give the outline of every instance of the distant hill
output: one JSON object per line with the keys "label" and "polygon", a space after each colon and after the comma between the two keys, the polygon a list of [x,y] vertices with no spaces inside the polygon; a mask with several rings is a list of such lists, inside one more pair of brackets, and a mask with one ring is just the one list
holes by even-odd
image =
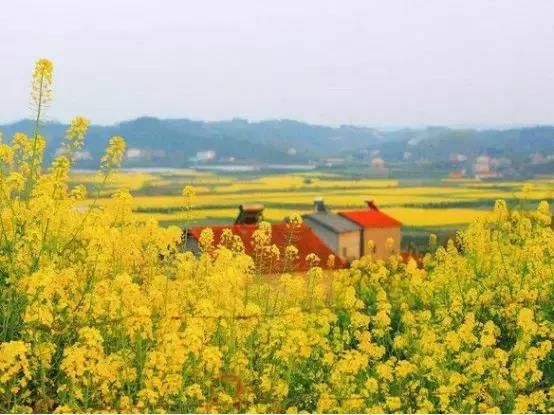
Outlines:
{"label": "distant hill", "polygon": [[[519,169],[528,165],[531,155],[537,153],[544,157],[538,168],[548,171],[553,166],[547,157],[554,154],[554,127],[548,126],[500,130],[454,129],[443,127],[430,127],[419,129],[379,130],[365,127],[347,126],[333,127],[314,125],[291,120],[278,120],[251,122],[241,119],[213,122],[194,121],[187,119],[160,119],[149,117],[144,117],[108,126],[91,125],[85,143],[85,155],[79,162],[79,167],[96,167],[110,137],[114,135],[122,135],[127,141],[128,147],[136,150],[126,161],[127,166],[146,166],[181,167],[189,166],[199,153],[211,150],[216,156],[209,162],[262,163],[302,163],[330,158],[341,158],[347,161],[366,162],[378,156],[388,162],[414,163],[423,161],[438,164],[449,162],[453,154],[460,154],[472,160],[481,155],[512,160]],[[44,125],[43,134],[50,139],[46,157],[51,159],[63,138],[67,125],[52,122]],[[32,121],[25,120],[0,127],[7,140],[17,131],[31,133]]]}
{"label": "distant hill", "polygon": [[425,157],[432,160],[447,159],[453,153],[464,153],[471,157],[486,154],[493,157],[509,157],[520,156],[525,158],[531,153],[545,151],[554,152],[554,127],[546,126],[544,127],[531,127],[515,129],[497,130],[454,129],[439,127],[429,127],[425,129],[417,130],[409,129],[386,133],[386,144],[371,147],[381,149],[385,157],[395,158],[399,156],[399,148],[410,152],[417,157]]}

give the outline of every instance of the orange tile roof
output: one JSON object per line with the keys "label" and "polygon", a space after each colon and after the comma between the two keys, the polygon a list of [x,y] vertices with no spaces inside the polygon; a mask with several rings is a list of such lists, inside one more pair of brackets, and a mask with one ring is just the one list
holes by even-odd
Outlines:
{"label": "orange tile roof", "polygon": [[[301,224],[293,237],[292,243],[298,250],[298,259],[292,268],[295,271],[305,271],[309,269],[309,265],[306,261],[306,256],[312,252],[319,257],[320,261],[319,265],[323,268],[327,268],[327,260],[330,255],[335,255],[329,247],[323,243],[319,237],[305,224]],[[251,224],[235,224],[233,225],[205,226],[196,226],[189,229],[189,233],[196,239],[198,239],[202,230],[206,228],[212,229],[214,236],[214,241],[216,245],[218,244],[222,233],[224,229],[230,229],[234,234],[239,236],[243,242],[247,254],[251,256],[254,254],[254,247],[252,243],[252,235],[257,228],[257,225]],[[280,263],[274,265],[274,271],[282,270],[284,253],[286,247],[288,243],[290,232],[286,223],[276,223],[271,224],[272,232],[272,237],[271,244],[275,244],[279,249],[281,253]],[[334,268],[341,268],[345,266],[339,257],[335,256],[335,264]]]}
{"label": "orange tile roof", "polygon": [[339,212],[340,215],[365,228],[369,228],[373,227],[378,228],[394,227],[398,227],[402,225],[399,221],[387,215],[379,210],[369,209],[364,210],[354,211]]}

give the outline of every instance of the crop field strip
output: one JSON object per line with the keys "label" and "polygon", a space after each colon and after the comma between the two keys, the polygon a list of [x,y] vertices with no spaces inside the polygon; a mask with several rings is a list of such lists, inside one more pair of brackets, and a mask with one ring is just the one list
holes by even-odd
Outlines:
{"label": "crop field strip", "polygon": [[[554,187],[550,180],[531,180],[532,190],[522,191],[523,182],[482,182],[471,179],[436,181],[429,185],[406,185],[391,179],[357,179],[322,173],[303,173],[291,175],[277,175],[246,178],[216,175],[212,173],[184,170],[164,173],[122,172],[116,174],[108,187],[101,191],[98,206],[108,206],[113,202],[110,197],[116,188],[125,187],[133,194],[133,209],[142,220],[155,219],[163,225],[182,225],[189,220],[194,223],[215,224],[230,222],[235,218],[238,205],[251,202],[262,202],[265,206],[264,218],[270,221],[278,221],[294,212],[305,213],[311,211],[313,199],[321,195],[332,209],[341,210],[361,208],[365,199],[373,199],[382,208],[409,227],[453,226],[467,223],[482,215],[493,206],[496,199],[504,198],[514,206],[522,205],[532,209],[541,199],[552,200]],[[191,184],[197,191],[192,212],[186,212],[180,190],[184,184]],[[76,174],[73,181],[83,183],[89,187],[89,197],[95,195],[99,180],[95,174]]]}

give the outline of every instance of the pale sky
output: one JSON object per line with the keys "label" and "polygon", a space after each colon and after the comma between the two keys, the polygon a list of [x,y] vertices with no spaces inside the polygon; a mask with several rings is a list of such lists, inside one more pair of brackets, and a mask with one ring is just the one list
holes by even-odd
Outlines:
{"label": "pale sky", "polygon": [[251,120],[289,118],[330,125],[351,124],[371,126],[432,125],[500,125],[554,123],[554,0],[333,0],[198,0],[87,0],[7,0],[0,5],[0,123],[29,117],[29,85],[35,59],[48,56],[55,64],[54,101],[48,112],[48,119],[66,121],[76,114],[86,115],[94,123],[110,123],[143,115],[213,120],[241,117]]}

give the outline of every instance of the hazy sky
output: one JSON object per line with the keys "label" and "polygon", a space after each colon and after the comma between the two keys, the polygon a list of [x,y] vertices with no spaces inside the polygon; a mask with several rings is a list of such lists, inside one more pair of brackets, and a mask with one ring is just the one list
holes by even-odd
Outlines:
{"label": "hazy sky", "polygon": [[0,13],[0,123],[29,116],[30,77],[35,59],[46,56],[55,62],[54,102],[48,112],[49,119],[67,120],[77,113],[88,116],[93,122],[108,123],[144,115],[212,120],[240,117],[252,120],[290,118],[325,124],[354,124],[377,126],[437,124],[456,125],[554,123],[554,0],[511,1],[507,0],[378,0],[223,0],[219,1],[109,0],[19,0],[1,2]]}

